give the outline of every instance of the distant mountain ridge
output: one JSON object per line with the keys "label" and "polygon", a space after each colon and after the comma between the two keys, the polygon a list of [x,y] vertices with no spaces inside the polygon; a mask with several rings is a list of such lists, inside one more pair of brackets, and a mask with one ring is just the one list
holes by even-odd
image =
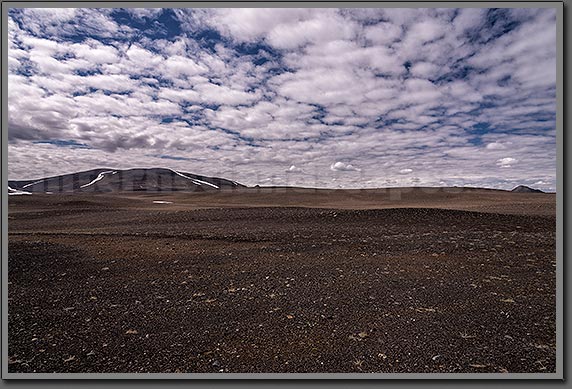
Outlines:
{"label": "distant mountain ridge", "polygon": [[214,191],[239,188],[246,186],[231,180],[217,177],[203,176],[166,168],[131,169],[124,170],[118,169],[106,169],[101,168],[91,170],[33,180],[8,180],[9,194],[54,193],[95,192],[140,192],[144,191],[155,192],[173,191],[194,192]]}
{"label": "distant mountain ridge", "polygon": [[[35,193],[83,193],[138,192],[214,192],[223,190],[244,188],[248,187],[233,180],[216,177],[204,176],[167,168],[155,168],[117,169],[100,168],[91,170],[31,180],[8,180],[8,195],[27,195]],[[535,189],[522,184],[507,192],[522,193],[546,193],[541,190]],[[465,187],[465,190],[479,189],[490,190],[495,189]],[[255,189],[263,189],[258,184]],[[279,186],[274,188],[283,188]]]}
{"label": "distant mountain ridge", "polygon": [[531,188],[527,186],[523,185],[520,185],[511,190],[511,192],[520,193],[545,193],[544,191],[537,189]]}

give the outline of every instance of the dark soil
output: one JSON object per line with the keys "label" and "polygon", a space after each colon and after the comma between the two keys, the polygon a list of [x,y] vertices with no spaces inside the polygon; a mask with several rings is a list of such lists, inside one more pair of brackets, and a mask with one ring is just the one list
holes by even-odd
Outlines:
{"label": "dark soil", "polygon": [[32,197],[10,199],[9,240],[9,372],[541,372],[555,372],[555,217],[548,215],[516,215],[422,208],[351,210],[295,208],[225,208],[194,210],[169,210],[168,204],[145,210],[122,198],[103,207],[97,198],[71,196],[58,202],[36,206]]}

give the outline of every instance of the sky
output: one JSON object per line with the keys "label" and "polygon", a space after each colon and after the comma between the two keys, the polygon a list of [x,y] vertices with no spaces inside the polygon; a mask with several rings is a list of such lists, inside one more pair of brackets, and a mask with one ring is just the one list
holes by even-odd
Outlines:
{"label": "sky", "polygon": [[66,9],[29,8],[8,10],[8,167],[10,179],[30,179],[98,168],[166,167],[197,174],[223,177],[248,185],[288,185],[331,188],[362,188],[408,186],[474,186],[509,189],[521,184],[552,191],[556,188],[556,14],[554,9],[355,9],[240,9]]}

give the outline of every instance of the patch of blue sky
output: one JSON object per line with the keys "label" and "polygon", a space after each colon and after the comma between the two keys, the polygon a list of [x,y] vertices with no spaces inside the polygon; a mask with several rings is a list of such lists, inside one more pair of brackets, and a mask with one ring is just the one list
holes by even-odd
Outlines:
{"label": "patch of blue sky", "polygon": [[[213,29],[209,28],[204,28],[199,30],[195,31],[186,32],[185,35],[190,38],[194,40],[201,48],[208,50],[211,52],[215,51],[216,45],[221,44],[225,42],[223,38],[219,32]],[[230,42],[226,42],[227,44]]]}
{"label": "patch of blue sky", "polygon": [[87,144],[83,143],[79,143],[78,141],[74,140],[52,139],[47,140],[34,141],[31,143],[38,144],[49,144],[60,147],[68,147],[74,149],[92,149],[92,147]]}
{"label": "patch of blue sky", "polygon": [[178,161],[185,161],[200,160],[198,159],[190,158],[186,157],[169,155],[165,154],[152,154],[148,156],[152,157],[162,159]]}

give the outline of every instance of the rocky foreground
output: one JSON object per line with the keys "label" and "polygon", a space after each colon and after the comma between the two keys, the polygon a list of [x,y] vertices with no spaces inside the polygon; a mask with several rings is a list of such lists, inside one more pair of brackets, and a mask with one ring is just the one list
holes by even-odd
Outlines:
{"label": "rocky foreground", "polygon": [[555,372],[555,215],[534,215],[423,208],[353,210],[289,207],[187,209],[174,207],[171,202],[153,203],[146,197],[143,208],[131,199],[88,196],[50,197],[19,196],[10,199],[9,234],[9,372],[484,372]]}

